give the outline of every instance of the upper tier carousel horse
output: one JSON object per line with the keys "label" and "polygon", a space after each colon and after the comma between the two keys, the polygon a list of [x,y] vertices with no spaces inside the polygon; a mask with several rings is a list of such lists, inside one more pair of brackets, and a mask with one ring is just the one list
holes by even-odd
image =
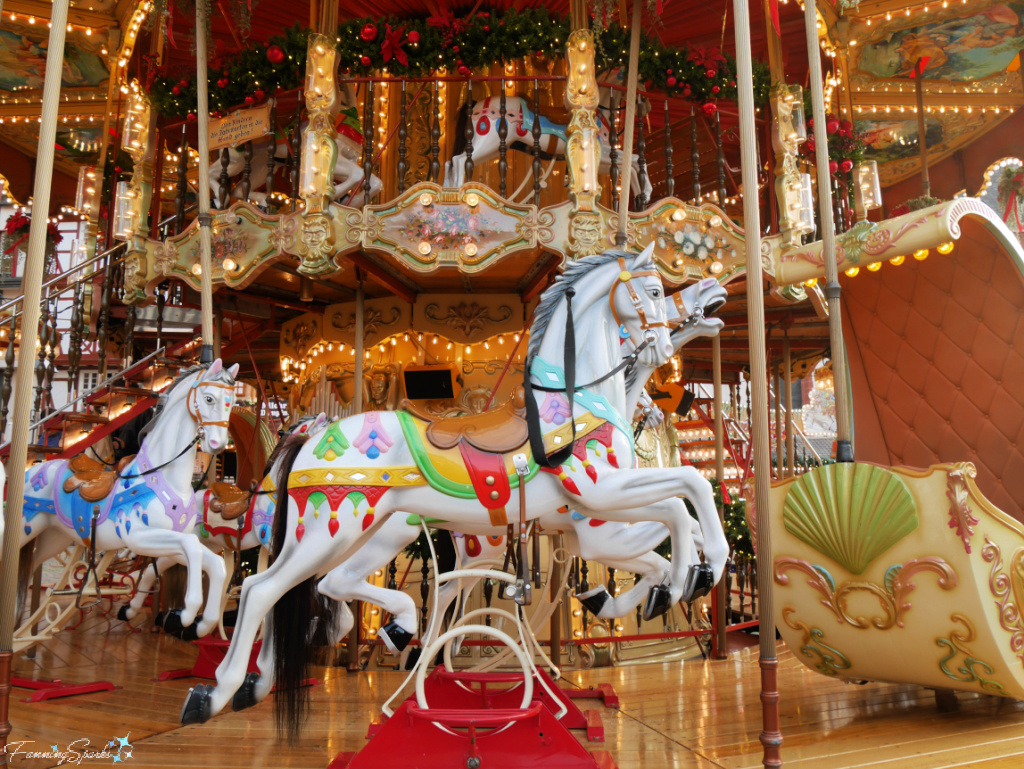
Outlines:
{"label": "upper tier carousel horse", "polygon": [[[519,96],[506,96],[507,145],[509,149],[531,154],[533,143],[532,130],[535,119],[539,120],[541,132],[540,155],[544,160],[565,160],[568,126],[536,114],[527,99]],[[499,157],[500,97],[492,96],[472,103],[471,119],[473,130],[472,159],[475,165]],[[455,141],[452,158],[446,163],[445,186],[459,187],[466,181],[466,124],[469,102],[460,108],[455,129]],[[610,174],[610,143],[611,127],[608,118],[616,103],[616,92],[607,86],[601,86],[597,119],[601,158],[598,174]],[[632,193],[636,195],[641,191],[639,157],[633,153],[629,167],[629,182]],[[652,188],[649,178],[645,174],[643,189],[644,199],[650,200]],[[523,185],[533,172],[531,166]]]}
{"label": "upper tier carousel horse", "polygon": [[[632,589],[612,599],[603,586],[578,597],[597,617],[610,619],[627,616],[647,597],[644,618],[648,621],[668,609],[666,592],[658,588],[669,578],[670,562],[653,551],[669,534],[667,527],[657,522],[627,523],[601,520],[578,505],[543,516],[538,520],[545,534],[566,533],[566,551],[585,560],[594,560],[621,571],[644,575]],[[379,606],[391,614],[392,619],[379,630],[378,636],[392,652],[402,652],[417,630],[417,608],[408,593],[369,584],[365,579],[388,564],[391,557],[416,539],[422,531],[419,525],[402,515],[393,515],[353,557],[332,571],[320,584],[320,591],[337,601],[362,600]],[[672,330],[670,337],[675,352],[696,338],[717,336],[725,322],[711,316],[725,304],[728,292],[711,277],[686,287],[667,301],[667,318]],[[456,550],[465,569],[474,561],[502,559],[506,546],[504,526],[479,534],[456,533]],[[637,364],[627,377],[627,401],[648,408],[651,400],[643,388],[656,368],[651,365]],[[711,590],[709,575],[695,566],[688,574],[681,599],[688,602]],[[442,586],[436,611],[443,614],[460,591],[460,581],[451,581]],[[344,602],[338,607],[340,634],[345,635],[355,621]],[[624,356],[632,352],[633,344],[627,338],[622,346]],[[468,594],[476,580],[461,580],[464,592]],[[716,516],[713,536],[725,537]],[[693,538],[702,547],[703,535],[697,529]]]}
{"label": "upper tier carousel horse", "polygon": [[[237,365],[225,370],[219,358],[210,365],[186,369],[160,397],[153,419],[144,430],[140,452],[132,459],[125,459],[117,470],[107,471],[104,466],[82,454],[70,460],[54,460],[31,467],[26,471],[21,546],[32,545],[36,551],[22,563],[42,563],[78,539],[96,552],[127,548],[137,555],[169,558],[188,567],[188,583],[182,620],[185,625],[192,625],[203,603],[201,571],[208,575],[211,595],[220,595],[225,577],[223,561],[201,545],[192,532],[198,515],[192,483],[197,447],[209,454],[219,454],[228,444],[228,419],[234,400]],[[221,607],[210,600],[196,629],[200,637],[218,625]]]}
{"label": "upper tier carousel horse", "polygon": [[[303,696],[296,685],[303,677],[316,575],[327,573],[352,556],[392,512],[439,520],[470,533],[512,520],[531,520],[557,511],[563,504],[581,505],[610,520],[663,522],[669,529],[675,552],[670,580],[672,603],[680,599],[690,564],[690,518],[679,495],[691,499],[706,530],[717,517],[711,486],[694,468],[633,468],[633,438],[629,423],[619,329],[637,342],[633,360],[660,366],[674,353],[667,326],[662,284],[648,248],[641,254],[613,251],[575,261],[543,295],[532,324],[524,395],[487,415],[434,421],[407,411],[363,413],[332,424],[319,440],[306,442],[286,457],[279,484],[279,498],[288,499],[287,514],[274,516],[274,565],[244,583],[235,633],[226,657],[217,670],[217,687],[200,685],[191,691],[180,713],[183,723],[202,721],[222,710],[237,691],[236,707],[249,706],[269,693],[270,666],[287,699],[286,723],[296,729]],[[274,611],[264,631],[273,641],[264,644],[257,664],[263,674],[246,681],[246,669],[257,630],[271,607]],[[724,535],[719,542],[706,537],[705,554],[716,582],[724,570],[729,550]],[[575,336],[575,326],[587,329],[585,345]]]}
{"label": "upper tier carousel horse", "polygon": [[[208,489],[197,492],[197,505],[202,514],[197,533],[202,544],[216,554],[261,547],[269,554],[272,525],[276,503],[275,467],[287,437],[293,435],[315,435],[327,425],[327,417],[321,412],[318,416],[302,418],[288,431],[267,459],[262,482],[253,490],[244,490],[227,483],[212,483]],[[177,561],[170,557],[163,557],[156,560],[138,575],[136,596],[118,612],[118,619],[128,621],[138,614],[158,577]],[[156,622],[170,632],[180,633],[187,639],[191,637],[180,621],[180,610],[173,610]]]}
{"label": "upper tier carousel horse", "polygon": [[[375,175],[371,174],[368,197],[365,184],[360,184],[364,178],[362,160],[364,139],[356,109],[354,90],[348,82],[339,94],[343,95],[342,108],[336,119],[337,136],[335,140],[336,149],[333,175],[335,200],[357,208],[376,196],[382,188],[382,181]],[[285,133],[275,133],[270,136],[252,142],[252,156],[250,160],[249,197],[263,207],[266,203],[266,194],[259,191],[267,182],[270,153],[274,153],[275,161],[280,165],[289,162],[291,149]],[[246,162],[242,148],[228,147],[227,151],[229,160],[226,170],[228,175],[233,178],[243,173]],[[218,156],[211,165],[210,186],[214,196],[219,198],[221,162]],[[230,196],[241,199],[242,186],[239,181],[231,189]],[[300,131],[305,132],[309,121],[302,121]],[[219,201],[219,208],[227,208],[227,201]],[[350,193],[354,193],[349,201],[344,198]]]}

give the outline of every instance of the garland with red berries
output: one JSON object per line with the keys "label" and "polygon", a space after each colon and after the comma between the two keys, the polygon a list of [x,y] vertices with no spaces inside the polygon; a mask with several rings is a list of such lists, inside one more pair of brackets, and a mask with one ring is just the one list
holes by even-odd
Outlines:
{"label": "garland with red berries", "polygon": [[[485,11],[463,18],[447,14],[414,19],[383,18],[350,20],[339,25],[336,37],[342,73],[366,77],[387,68],[390,76],[423,75],[443,68],[466,77],[488,70],[492,65],[532,56],[549,60],[563,57],[570,26],[567,17],[551,17],[545,9],[508,10],[500,14]],[[256,43],[231,58],[212,62],[209,71],[209,105],[215,114],[236,106],[256,103],[279,90],[299,88],[303,80],[309,31],[296,25],[263,44]],[[640,79],[647,88],[690,99],[710,115],[717,110],[717,100],[736,100],[735,61],[715,48],[675,49],[642,34],[638,67]],[[148,92],[154,109],[160,116],[194,119],[197,101],[195,79],[182,71],[179,77],[154,77]],[[627,66],[630,32],[615,23],[596,31],[596,66],[599,72]],[[770,76],[766,66],[755,61],[755,102],[766,103]]]}

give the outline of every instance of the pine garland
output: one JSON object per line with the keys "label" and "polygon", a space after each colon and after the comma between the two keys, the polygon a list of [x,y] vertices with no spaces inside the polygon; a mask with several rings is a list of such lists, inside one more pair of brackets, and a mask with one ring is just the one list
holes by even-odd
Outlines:
{"label": "pine garland", "polygon": [[[363,78],[386,68],[391,76],[423,76],[443,67],[450,73],[466,76],[489,69],[491,65],[531,56],[549,60],[563,57],[570,24],[566,17],[551,17],[546,9],[509,10],[500,15],[483,10],[466,19],[447,15],[416,19],[368,18],[347,21],[339,25],[337,35],[341,72]],[[264,44],[255,43],[232,58],[211,62],[209,73],[209,106],[214,115],[232,107],[256,103],[280,90],[299,88],[304,77],[308,31],[297,24]],[[736,99],[735,60],[714,48],[674,49],[642,34],[638,70],[644,87],[697,102],[709,116],[717,110],[717,101]],[[156,77],[148,91],[155,112],[164,117],[193,119],[197,103],[194,77],[183,71],[180,77]],[[627,66],[630,32],[615,23],[596,31],[596,66],[599,72]],[[755,102],[766,104],[769,85],[767,66],[755,61]]]}

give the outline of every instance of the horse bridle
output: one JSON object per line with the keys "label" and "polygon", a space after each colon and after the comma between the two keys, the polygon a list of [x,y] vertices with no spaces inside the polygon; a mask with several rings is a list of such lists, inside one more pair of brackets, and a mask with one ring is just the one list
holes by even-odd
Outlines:
{"label": "horse bridle", "polygon": [[211,426],[229,427],[229,422],[225,420],[211,421],[204,420],[199,409],[198,398],[198,390],[203,387],[212,387],[234,391],[236,385],[216,382],[204,381],[197,381],[191,385],[187,403],[187,411],[202,433],[204,427]]}
{"label": "horse bridle", "polygon": [[[623,326],[615,306],[615,299],[616,291],[620,286],[624,285],[628,293],[631,302],[640,322],[640,329],[645,332],[659,327],[670,328],[670,324],[666,321],[649,322],[642,301],[632,282],[632,278],[645,277],[656,277],[661,279],[660,273],[656,270],[646,270],[634,272],[629,271],[626,267],[625,259],[621,257],[618,260],[620,271],[618,278],[613,285],[609,294],[609,301],[613,317],[618,327]],[[645,333],[645,338],[649,336]]]}

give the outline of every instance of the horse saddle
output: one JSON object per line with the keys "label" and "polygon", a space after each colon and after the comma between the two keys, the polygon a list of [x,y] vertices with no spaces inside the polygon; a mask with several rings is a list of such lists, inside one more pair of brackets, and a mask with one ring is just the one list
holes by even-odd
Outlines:
{"label": "horse saddle", "polygon": [[81,498],[88,502],[99,502],[106,499],[112,492],[120,472],[134,461],[134,455],[122,459],[118,464],[115,470],[109,470],[102,463],[83,454],[72,458],[67,465],[71,473],[65,480],[63,484],[63,492],[70,494],[77,490]]}
{"label": "horse saddle", "polygon": [[522,386],[517,386],[508,401],[498,408],[478,414],[438,418],[422,411],[408,400],[403,400],[398,407],[428,424],[425,434],[431,444],[438,449],[453,449],[463,441],[483,452],[501,454],[515,450],[525,444],[529,436],[528,427],[525,418],[525,394]]}
{"label": "horse saddle", "polygon": [[252,498],[251,492],[242,489],[235,485],[222,482],[215,482],[210,485],[209,509],[219,515],[226,520],[235,520],[241,517],[248,511]]}

